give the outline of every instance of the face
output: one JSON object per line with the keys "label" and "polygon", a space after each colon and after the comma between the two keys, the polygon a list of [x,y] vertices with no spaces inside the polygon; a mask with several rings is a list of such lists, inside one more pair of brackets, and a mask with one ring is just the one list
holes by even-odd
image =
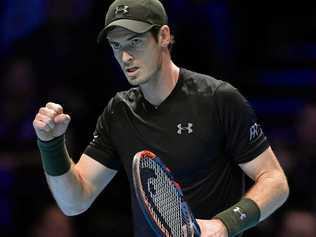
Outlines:
{"label": "face", "polygon": [[113,50],[114,55],[126,77],[129,83],[134,86],[140,85],[148,82],[150,79],[155,77],[159,71],[161,67],[161,49],[156,41],[150,32],[147,32],[143,34],[137,34],[120,27],[116,27],[111,31],[109,32],[107,37],[110,44]]}

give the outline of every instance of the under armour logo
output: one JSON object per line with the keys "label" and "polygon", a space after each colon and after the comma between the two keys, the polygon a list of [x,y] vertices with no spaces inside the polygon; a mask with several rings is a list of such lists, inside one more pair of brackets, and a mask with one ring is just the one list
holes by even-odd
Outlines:
{"label": "under armour logo", "polygon": [[177,133],[181,135],[183,131],[186,131],[188,134],[193,133],[193,129],[191,128],[193,128],[193,124],[192,123],[188,123],[186,127],[185,128],[182,124],[178,124],[177,126],[178,130]]}
{"label": "under armour logo", "polygon": [[93,135],[93,142],[96,142],[97,138],[98,140],[99,135]]}
{"label": "under armour logo", "polygon": [[261,127],[260,129],[260,125],[259,125],[256,123],[250,127],[249,132],[249,141],[251,141],[259,136],[262,132]]}
{"label": "under armour logo", "polygon": [[241,221],[247,218],[247,215],[241,211],[242,210],[238,207],[235,207],[233,210],[234,212],[239,214],[240,218]]}
{"label": "under armour logo", "polygon": [[128,8],[130,8],[126,5],[121,5],[117,7],[116,7],[115,11],[115,15],[121,14],[124,15],[128,13]]}

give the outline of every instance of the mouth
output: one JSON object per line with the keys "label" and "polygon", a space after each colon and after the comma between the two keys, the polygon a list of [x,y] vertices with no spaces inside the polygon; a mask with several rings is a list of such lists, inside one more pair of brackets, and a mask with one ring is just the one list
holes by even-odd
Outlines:
{"label": "mouth", "polygon": [[139,70],[139,68],[137,67],[132,67],[130,68],[125,69],[126,73],[127,71],[127,75],[131,77],[136,75]]}

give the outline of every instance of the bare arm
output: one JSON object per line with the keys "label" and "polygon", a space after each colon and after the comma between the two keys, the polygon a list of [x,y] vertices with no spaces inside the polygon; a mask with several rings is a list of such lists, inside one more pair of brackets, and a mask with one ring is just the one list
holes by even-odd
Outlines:
{"label": "bare arm", "polygon": [[256,182],[245,195],[247,197],[253,200],[259,206],[261,213],[260,221],[263,220],[273,213],[273,212],[285,202],[289,194],[289,189],[288,185],[287,180],[282,169],[279,164],[271,148],[269,148],[255,159],[249,162],[240,165],[241,169],[252,179]]}
{"label": "bare arm", "polygon": [[[99,194],[113,178],[116,173],[116,171],[104,166],[85,154],[82,155],[78,163],[75,165],[69,157],[67,152],[57,152],[58,155],[47,157],[54,152],[50,150],[44,154],[43,164],[48,184],[57,203],[63,212],[67,215],[76,215],[81,213],[88,208]],[[70,122],[70,117],[68,114],[64,114],[62,106],[56,103],[48,102],[45,107],[40,108],[33,122],[33,125],[38,138],[43,142],[49,142],[44,146],[52,146],[48,143],[55,138],[61,137],[66,131]],[[58,172],[56,172],[56,165],[54,169],[49,168],[51,163],[59,163],[54,161],[61,161],[62,171],[58,167]],[[62,145],[58,150],[65,149]],[[65,163],[66,160],[70,161]]]}
{"label": "bare arm", "polygon": [[[240,165],[241,169],[251,178],[256,182],[244,196],[254,201],[258,206],[260,210],[260,222],[270,215],[285,202],[289,194],[289,189],[286,177],[275,156],[271,148],[268,148],[267,150],[253,160],[249,162]],[[212,219],[210,220],[198,220],[202,233],[201,237],[228,237],[227,229],[221,221],[217,219]]]}
{"label": "bare arm", "polygon": [[79,214],[87,210],[99,194],[105,188],[115,175],[118,172],[104,166],[85,154],[83,154],[77,164],[73,164],[68,172],[60,176],[51,176],[46,174],[48,184],[56,201],[58,205],[61,209],[66,215],[71,216]]}

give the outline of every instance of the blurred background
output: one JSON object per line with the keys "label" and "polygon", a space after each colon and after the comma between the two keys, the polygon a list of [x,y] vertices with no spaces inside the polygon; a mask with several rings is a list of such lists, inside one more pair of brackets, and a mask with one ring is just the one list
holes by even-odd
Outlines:
{"label": "blurred background", "polygon": [[[131,220],[128,188],[124,173],[118,174],[89,210],[80,216],[66,217],[60,213],[48,189],[41,165],[32,121],[39,108],[49,101],[62,104],[65,111],[73,117],[67,133],[67,145],[72,158],[76,162],[91,139],[97,118],[110,98],[118,91],[130,88],[113,57],[109,45],[97,45],[96,38],[99,31],[103,26],[105,12],[112,1],[82,0],[2,0],[0,4],[0,201],[0,237],[17,236],[44,237],[49,236],[70,237],[93,236],[131,236]],[[243,236],[298,237],[316,237],[316,231],[316,148],[316,9],[302,1],[277,5],[278,3],[223,0],[173,0],[164,2],[176,42],[173,51],[173,59],[177,65],[230,82],[244,94],[255,110],[262,126],[289,179],[291,194],[287,203],[269,218]]]}

